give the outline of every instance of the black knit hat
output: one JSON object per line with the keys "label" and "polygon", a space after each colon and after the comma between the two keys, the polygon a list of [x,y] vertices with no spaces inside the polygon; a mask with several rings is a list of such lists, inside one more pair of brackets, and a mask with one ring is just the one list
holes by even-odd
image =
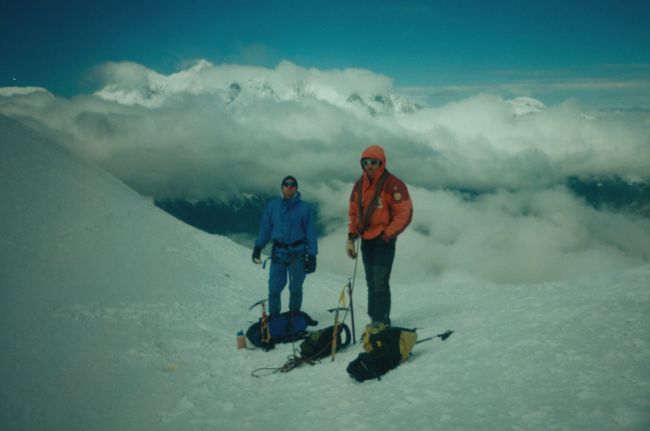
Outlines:
{"label": "black knit hat", "polygon": [[291,180],[295,182],[296,184],[296,190],[298,187],[298,182],[294,176],[288,175],[283,179],[281,183],[281,188],[286,180]]}

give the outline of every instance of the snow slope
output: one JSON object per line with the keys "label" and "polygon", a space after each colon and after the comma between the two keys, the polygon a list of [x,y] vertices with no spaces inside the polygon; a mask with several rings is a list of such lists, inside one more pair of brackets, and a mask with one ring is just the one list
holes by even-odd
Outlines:
{"label": "snow slope", "polygon": [[[291,345],[281,345],[271,352],[235,349],[235,333],[256,320],[258,311],[247,311],[250,304],[265,296],[266,273],[249,262],[250,251],[225,238],[208,235],[181,224],[105,172],[71,156],[21,124],[0,115],[0,343],[0,430],[188,430],[309,429],[384,430],[404,428],[419,430],[642,430],[650,428],[650,265],[622,272],[596,273],[590,277],[536,285],[509,285],[473,282],[420,283],[393,286],[395,324],[420,328],[422,338],[451,328],[457,332],[445,342],[431,341],[417,345],[412,359],[380,380],[359,384],[348,377],[344,368],[360,351],[358,344],[313,367],[304,365],[288,373],[270,373],[255,379],[250,372],[262,367],[280,368],[291,353]],[[325,326],[332,323],[326,309],[335,306],[344,279],[319,271],[306,281],[304,309]],[[355,296],[358,329],[366,323],[364,306],[365,288],[360,275]]]}

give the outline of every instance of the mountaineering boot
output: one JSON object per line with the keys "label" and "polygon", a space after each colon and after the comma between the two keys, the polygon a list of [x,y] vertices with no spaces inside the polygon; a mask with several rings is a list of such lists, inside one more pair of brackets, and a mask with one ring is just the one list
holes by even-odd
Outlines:
{"label": "mountaineering boot", "polygon": [[369,324],[365,326],[365,328],[361,336],[361,341],[365,351],[371,350],[371,344],[370,340],[371,336],[379,333],[390,327],[381,322],[374,321]]}
{"label": "mountaineering boot", "polygon": [[385,325],[381,322],[378,322],[374,321],[365,326],[363,333],[364,334],[371,332],[371,333],[375,333],[380,331],[384,329]]}
{"label": "mountaineering boot", "polygon": [[372,322],[366,325],[364,329],[364,333],[369,331],[375,333],[383,330],[388,327],[390,327],[390,320],[389,322],[381,321],[372,321]]}

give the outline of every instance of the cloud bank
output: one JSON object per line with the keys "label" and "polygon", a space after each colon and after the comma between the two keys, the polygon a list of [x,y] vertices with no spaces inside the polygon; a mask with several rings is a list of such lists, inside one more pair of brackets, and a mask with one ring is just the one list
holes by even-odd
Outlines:
{"label": "cloud bank", "polygon": [[570,100],[551,106],[529,97],[504,98],[498,94],[478,94],[435,107],[417,105],[398,93],[390,78],[363,69],[329,70],[306,69],[285,61],[272,69],[231,65],[215,65],[203,60],[172,75],[163,75],[136,63],[107,63],[94,71],[101,87],[94,93],[64,100],[41,88],[0,88],[0,112],[39,130],[69,150],[101,166],[143,194],[159,198],[215,199],[232,200],[249,193],[266,195],[277,193],[280,179],[289,173],[298,176],[305,199],[318,202],[329,235],[321,240],[324,267],[338,268],[345,262],[340,259],[347,201],[352,182],[361,172],[357,161],[363,148],[374,142],[386,148],[389,169],[405,180],[413,191],[415,211],[413,226],[400,240],[395,276],[397,280],[416,274],[434,277],[465,276],[504,281],[534,281],[576,276],[596,270],[617,269],[650,261],[648,220],[594,210],[573,196],[563,185],[569,175],[582,177],[615,175],[633,182],[650,180],[650,114],[643,111],[593,111]]}

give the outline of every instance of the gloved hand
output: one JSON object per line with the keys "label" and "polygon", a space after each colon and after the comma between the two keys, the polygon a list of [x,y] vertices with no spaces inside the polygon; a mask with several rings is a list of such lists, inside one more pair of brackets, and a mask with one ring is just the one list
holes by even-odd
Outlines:
{"label": "gloved hand", "polygon": [[252,255],[252,262],[256,264],[261,264],[261,248],[256,246],[255,245]]}
{"label": "gloved hand", "polygon": [[355,241],[355,239],[349,238],[346,243],[346,252],[348,256],[352,259],[356,259],[357,255]]}
{"label": "gloved hand", "polygon": [[304,266],[304,270],[306,274],[310,274],[316,271],[316,256],[314,255],[306,255]]}

